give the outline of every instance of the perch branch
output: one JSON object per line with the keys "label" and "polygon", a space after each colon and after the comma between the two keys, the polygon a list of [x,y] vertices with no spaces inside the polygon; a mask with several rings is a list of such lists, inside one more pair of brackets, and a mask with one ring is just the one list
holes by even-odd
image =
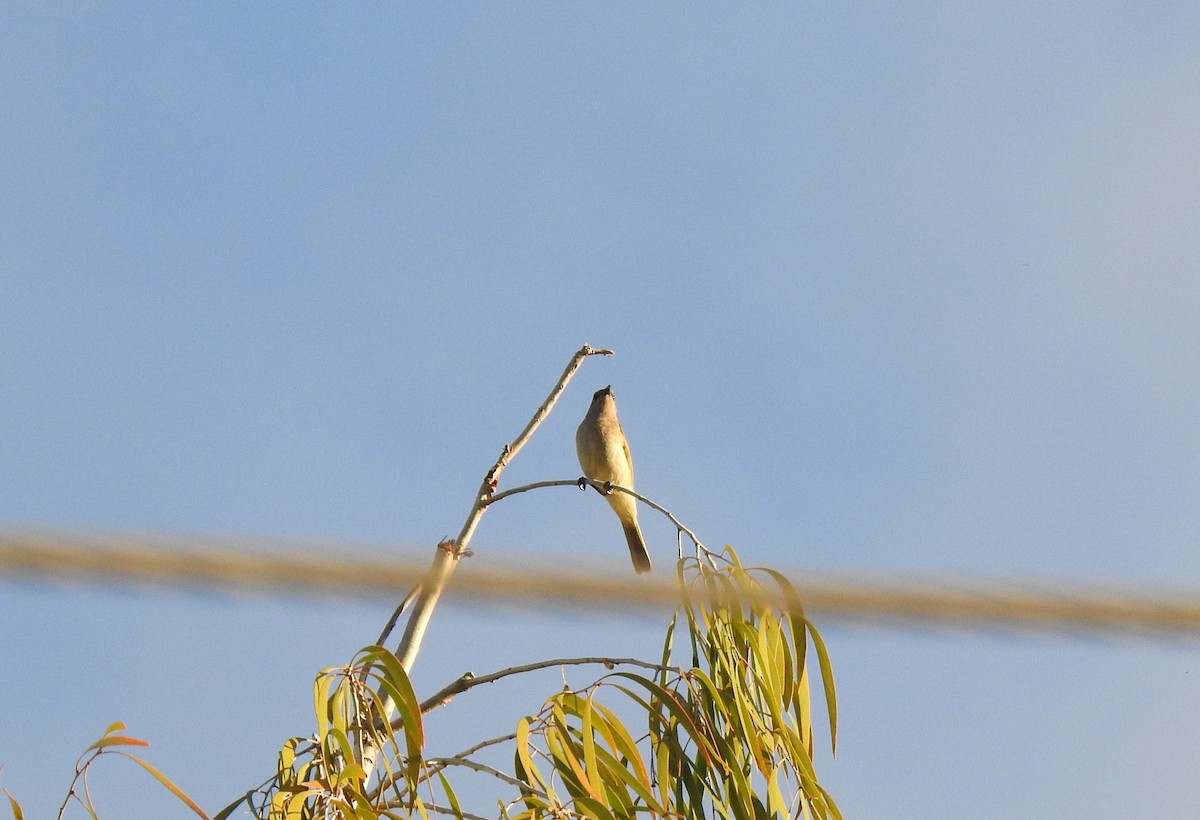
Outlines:
{"label": "perch branch", "polygon": [[[513,442],[505,445],[498,459],[485,476],[457,539],[444,541],[438,545],[431,568],[420,585],[396,653],[404,672],[411,671],[434,609],[458,561],[467,554],[474,532],[487,508],[487,501],[497,486],[500,474],[551,411],[570,380],[586,358],[593,355],[612,355],[612,350],[595,349],[586,344],[574,354],[557,382],[529,422]],[[394,708],[394,702],[386,692],[380,692],[380,717],[389,721]],[[363,750],[362,761],[368,777],[374,769],[378,748],[367,748]]]}
{"label": "perch branch", "polygon": [[581,489],[585,486],[590,486],[606,496],[609,492],[619,492],[627,494],[659,512],[669,519],[680,534],[685,534],[699,550],[708,551],[691,529],[682,524],[668,509],[635,491],[609,482],[603,482],[581,477],[577,479],[542,481],[511,488],[496,494],[485,500],[485,505],[490,505],[516,494],[544,488],[562,486],[573,486]]}

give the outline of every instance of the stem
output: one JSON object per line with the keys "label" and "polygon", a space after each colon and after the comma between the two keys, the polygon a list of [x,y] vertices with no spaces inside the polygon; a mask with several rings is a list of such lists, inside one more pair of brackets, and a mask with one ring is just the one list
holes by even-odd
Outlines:
{"label": "stem", "polygon": [[[464,758],[432,758],[425,761],[432,766],[437,766],[439,770],[453,765],[465,767],[483,773],[488,774],[509,785],[524,789],[529,789],[528,785],[506,773],[494,767]],[[534,794],[545,797],[545,793],[538,790],[532,790]]]}

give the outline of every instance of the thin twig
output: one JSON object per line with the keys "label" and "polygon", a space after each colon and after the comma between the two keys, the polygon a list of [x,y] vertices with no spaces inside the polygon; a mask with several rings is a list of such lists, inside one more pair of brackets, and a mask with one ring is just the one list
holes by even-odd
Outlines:
{"label": "thin twig", "polygon": [[[471,755],[485,748],[517,739],[515,732],[500,736],[484,740],[477,743],[453,756],[451,759],[466,759]],[[367,795],[371,800],[376,799],[387,788],[391,786],[398,774],[389,772],[386,777],[382,777],[380,783]],[[433,775],[445,767],[446,763],[431,763],[428,775]]]}
{"label": "thin twig", "polygon": [[[445,807],[435,804],[423,801],[421,805],[425,810],[434,812],[439,814],[450,815],[456,817],[460,817],[466,820],[492,820],[489,818],[463,811],[457,811],[449,807]],[[389,801],[379,807],[383,809],[398,808],[407,808],[408,804],[404,801]]]}
{"label": "thin twig", "polygon": [[540,481],[512,488],[496,494],[487,499],[485,504],[490,505],[513,495],[543,488],[562,486],[573,486],[581,489],[585,486],[591,486],[603,495],[613,492],[621,492],[629,495],[666,516],[677,529],[678,533],[686,534],[698,550],[708,551],[691,529],[682,524],[673,513],[661,505],[633,490],[610,482],[603,482],[581,477],[577,479]]}
{"label": "thin twig", "polygon": [[578,665],[600,664],[610,669],[617,665],[636,666],[658,672],[666,670],[679,671],[676,667],[671,667],[631,658],[581,657],[577,658],[562,658],[547,660],[511,667],[481,676],[476,676],[468,672],[422,702],[421,707],[422,715],[449,702],[453,697],[479,685],[498,681],[507,677],[548,668]]}
{"label": "thin twig", "polygon": [[413,601],[416,597],[421,587],[417,586],[410,591],[396,608],[391,617],[383,629],[375,644],[382,647],[390,635],[400,617]]}
{"label": "thin twig", "polygon": [[488,739],[479,742],[453,756],[459,758],[465,758],[487,747],[517,739],[515,733],[508,734]]}
{"label": "thin twig", "polygon": [[[570,486],[579,488],[581,479],[568,479],[570,480],[549,480],[536,482],[511,488],[495,494],[488,498],[485,503],[489,506],[513,495],[547,487]],[[585,483],[591,483],[589,479],[582,479]]]}
{"label": "thin twig", "polygon": [[[494,767],[465,758],[452,757],[454,758],[428,758],[425,762],[429,764],[438,766],[439,770],[451,766],[460,766],[490,775],[503,782],[529,791],[529,785]],[[535,794],[544,797],[547,796],[538,790],[531,790]]]}
{"label": "thin twig", "polygon": [[596,355],[613,356],[613,351],[606,349],[594,349],[585,344],[571,359],[557,383],[525,428],[511,444],[505,446],[500,457],[485,478],[485,484],[493,490],[497,485],[500,473],[508,463],[530,438],[535,430],[548,415],[577,369],[588,356]]}

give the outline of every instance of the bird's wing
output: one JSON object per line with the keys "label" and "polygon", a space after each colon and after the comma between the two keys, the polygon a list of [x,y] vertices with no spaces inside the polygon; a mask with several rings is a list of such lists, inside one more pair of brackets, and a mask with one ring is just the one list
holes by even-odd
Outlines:
{"label": "bird's wing", "polygon": [[631,455],[627,440],[622,429],[621,434],[622,444],[627,464],[629,468],[630,483],[630,487],[632,490],[633,480],[633,468]]}

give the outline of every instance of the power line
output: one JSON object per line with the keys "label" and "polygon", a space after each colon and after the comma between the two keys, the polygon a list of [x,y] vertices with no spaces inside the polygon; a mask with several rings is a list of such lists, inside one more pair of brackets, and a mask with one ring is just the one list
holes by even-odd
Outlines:
{"label": "power line", "polygon": [[[255,540],[86,535],[50,535],[0,530],[0,576],[56,582],[200,589],[273,595],[311,595],[398,600],[425,574],[427,563],[402,557],[386,560],[313,552],[318,545]],[[1200,594],[1173,594],[1115,589],[1079,591],[1026,583],[1001,586],[962,582],[898,582],[859,577],[830,578],[791,573],[806,612],[820,623],[836,620],[883,625],[920,625],[1050,633],[1085,632],[1200,639]],[[635,579],[624,574],[557,572],[544,568],[499,567],[468,561],[456,574],[447,595],[523,605],[579,608],[670,609],[678,603],[677,583],[670,573]],[[296,554],[296,546],[304,546],[309,552]]]}

